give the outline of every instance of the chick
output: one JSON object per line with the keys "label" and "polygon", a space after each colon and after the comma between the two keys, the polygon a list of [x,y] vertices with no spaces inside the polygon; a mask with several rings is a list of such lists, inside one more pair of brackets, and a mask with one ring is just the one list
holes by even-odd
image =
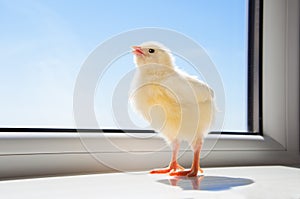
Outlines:
{"label": "chick", "polygon": [[[135,75],[132,81],[132,85],[131,102],[136,111],[144,117],[156,131],[161,132],[163,136],[172,147],[172,156],[171,161],[168,167],[164,169],[151,170],[150,174],[168,173],[172,176],[185,176],[192,177],[203,171],[200,167],[200,154],[204,137],[208,132],[213,120],[214,112],[214,92],[208,85],[194,77],[189,75],[175,67],[174,58],[169,49],[157,42],[146,42],[138,46],[133,46],[134,61],[137,68]],[[187,141],[190,145],[194,152],[194,157],[191,169],[186,170],[178,164],[177,159],[181,141]]]}

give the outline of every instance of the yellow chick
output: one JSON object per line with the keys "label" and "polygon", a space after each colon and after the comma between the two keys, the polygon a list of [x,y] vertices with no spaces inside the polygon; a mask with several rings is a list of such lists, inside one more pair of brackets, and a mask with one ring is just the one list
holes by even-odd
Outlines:
{"label": "yellow chick", "polygon": [[[166,140],[172,147],[172,158],[168,168],[153,170],[149,173],[155,174],[162,173],[168,173],[172,176],[185,176],[192,177],[197,175],[199,170],[202,174],[203,170],[200,167],[200,154],[204,137],[208,132],[213,120],[215,108],[214,107],[214,92],[208,85],[194,77],[189,75],[175,67],[174,58],[169,49],[157,42],[146,42],[138,46],[133,46],[134,61],[137,68],[131,86],[131,102],[137,112],[143,116],[143,118],[149,122],[151,127],[162,134]],[[190,170],[186,170],[178,164],[177,157],[181,141],[187,141],[191,146],[194,152],[194,159]]]}

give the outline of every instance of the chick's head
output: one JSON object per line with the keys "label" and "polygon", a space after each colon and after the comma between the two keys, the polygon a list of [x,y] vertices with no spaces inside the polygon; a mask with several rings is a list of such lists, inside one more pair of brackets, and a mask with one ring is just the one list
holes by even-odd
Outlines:
{"label": "chick's head", "polygon": [[168,49],[162,45],[156,42],[147,42],[137,46],[132,46],[133,51],[131,51],[135,54],[134,59],[134,60],[137,66],[142,66],[148,64],[157,64],[162,65],[168,67],[173,67],[173,57]]}

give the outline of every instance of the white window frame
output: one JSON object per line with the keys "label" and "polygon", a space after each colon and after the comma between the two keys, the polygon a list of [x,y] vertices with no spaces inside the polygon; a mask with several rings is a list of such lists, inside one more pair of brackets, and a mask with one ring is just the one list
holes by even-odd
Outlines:
{"label": "white window frame", "polygon": [[[263,132],[262,136],[254,135],[208,135],[203,151],[208,154],[200,160],[203,167],[212,166],[264,165],[270,164],[293,165],[300,165],[299,104],[299,0],[264,0],[263,47]],[[108,133],[104,134],[87,133],[83,134],[62,132],[57,133],[45,132],[30,132],[26,133],[14,132],[0,133],[0,178],[7,178],[42,175],[53,175],[77,173],[104,172],[109,172],[117,170],[126,171],[145,170],[156,167],[166,166],[169,162],[171,150],[158,135],[146,139],[136,138],[128,134]],[[192,159],[192,151],[182,149],[179,161],[185,166],[189,167]],[[87,151],[80,137],[89,145],[91,150]],[[101,157],[102,164],[93,156]],[[137,134],[138,137],[150,135],[148,134]],[[208,146],[214,145],[212,151]]]}

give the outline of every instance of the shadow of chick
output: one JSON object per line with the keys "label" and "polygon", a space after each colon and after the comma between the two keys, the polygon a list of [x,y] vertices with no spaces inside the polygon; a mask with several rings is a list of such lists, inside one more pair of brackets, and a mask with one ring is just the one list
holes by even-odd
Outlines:
{"label": "shadow of chick", "polygon": [[252,184],[254,181],[250,179],[244,178],[236,178],[220,176],[197,176],[195,177],[175,177],[168,179],[166,179],[158,180],[158,182],[168,185],[174,186],[178,186],[184,190],[196,190],[215,191],[219,191],[231,189],[231,188],[239,186],[243,186]]}

